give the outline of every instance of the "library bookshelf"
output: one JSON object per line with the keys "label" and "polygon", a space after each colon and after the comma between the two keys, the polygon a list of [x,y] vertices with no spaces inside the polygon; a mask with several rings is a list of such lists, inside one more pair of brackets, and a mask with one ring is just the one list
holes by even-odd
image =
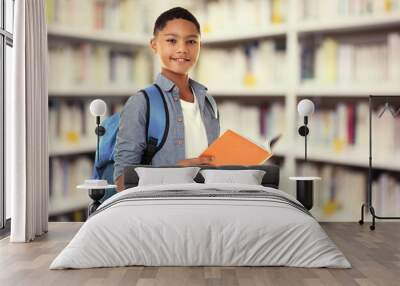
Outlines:
{"label": "library bookshelf", "polygon": [[[302,81],[301,69],[302,63],[301,54],[304,37],[325,37],[338,38],[361,34],[365,35],[378,33],[387,34],[400,27],[400,10],[359,16],[344,16],[334,15],[318,20],[301,19],[299,13],[302,9],[303,1],[291,0],[285,0],[285,21],[255,30],[245,29],[238,31],[224,33],[206,34],[202,35],[202,47],[208,49],[225,49],[258,41],[284,39],[286,44],[286,67],[285,82],[270,83],[266,86],[236,87],[230,87],[229,82],[225,82],[220,85],[209,88],[209,92],[215,97],[218,103],[228,98],[244,104],[251,98],[254,105],[254,99],[269,102],[277,99],[283,102],[285,126],[283,139],[275,156],[283,158],[281,169],[281,188],[294,195],[295,186],[288,180],[288,176],[299,175],[316,175],[305,172],[301,168],[303,155],[302,142],[296,132],[297,128],[300,124],[296,109],[297,103],[301,98],[309,98],[323,102],[326,98],[335,101],[349,100],[355,104],[366,99],[370,94],[386,96],[400,94],[400,85],[392,82],[360,83],[348,82],[343,84],[334,82],[323,84],[318,82],[308,83]],[[134,49],[146,49],[150,35],[139,35],[101,31],[81,31],[73,30],[63,27],[49,25],[48,34],[49,42],[60,39],[73,42],[79,41],[94,44],[127,47]],[[137,91],[138,86],[121,87],[117,86],[107,86],[103,88],[97,86],[81,87],[72,85],[67,87],[54,87],[49,89],[49,98],[54,99],[87,98],[102,97],[118,99],[122,102]],[[364,174],[368,166],[368,154],[361,150],[336,152],[330,148],[309,148],[309,162],[319,164],[332,165],[347,168],[360,168]],[[359,214],[350,210],[342,209],[329,216],[325,215],[317,205],[312,211],[317,218],[322,221],[338,220],[343,221],[357,221]],[[49,156],[72,155],[94,152],[95,145],[87,144],[76,148],[62,146],[54,148]],[[397,160],[384,158],[378,160],[373,164],[383,172],[400,172],[400,166]],[[50,207],[54,213],[61,213],[57,203]],[[323,190],[323,179],[317,189]],[[64,207],[61,212],[67,212],[69,207]],[[71,203],[71,209],[76,209],[75,204]],[[360,205],[353,205],[358,211]],[[315,119],[311,117],[311,125]],[[309,136],[313,136],[312,128]]]}

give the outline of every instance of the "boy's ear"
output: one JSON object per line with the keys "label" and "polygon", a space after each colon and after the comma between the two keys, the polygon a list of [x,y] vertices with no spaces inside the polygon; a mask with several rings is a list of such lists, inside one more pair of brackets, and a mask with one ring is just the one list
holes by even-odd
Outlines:
{"label": "boy's ear", "polygon": [[150,41],[149,45],[151,49],[154,53],[157,53],[157,47],[155,38],[152,38]]}

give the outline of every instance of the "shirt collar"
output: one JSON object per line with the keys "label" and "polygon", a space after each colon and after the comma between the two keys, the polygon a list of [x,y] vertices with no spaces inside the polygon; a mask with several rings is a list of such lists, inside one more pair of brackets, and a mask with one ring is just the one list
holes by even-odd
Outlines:
{"label": "shirt collar", "polygon": [[[156,78],[155,82],[159,87],[165,91],[171,91],[175,85],[175,83],[163,75],[164,74],[159,73]],[[201,91],[205,91],[209,90],[203,85],[190,78],[189,79],[189,83],[190,85],[195,91],[196,92],[200,90]]]}
{"label": "shirt collar", "polygon": [[207,87],[194,80],[190,78],[189,77],[189,82],[191,87],[196,91],[199,90],[203,91],[207,91],[208,89]]}

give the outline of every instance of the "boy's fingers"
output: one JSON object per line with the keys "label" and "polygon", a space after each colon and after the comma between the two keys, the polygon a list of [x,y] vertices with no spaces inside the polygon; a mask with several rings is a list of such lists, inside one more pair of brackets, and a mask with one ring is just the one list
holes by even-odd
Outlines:
{"label": "boy's fingers", "polygon": [[200,163],[208,163],[213,161],[214,157],[210,156],[202,156],[204,157],[199,157],[200,161]]}
{"label": "boy's fingers", "polygon": [[199,160],[200,158],[200,162],[207,162],[211,161],[210,158],[211,157],[200,157]]}

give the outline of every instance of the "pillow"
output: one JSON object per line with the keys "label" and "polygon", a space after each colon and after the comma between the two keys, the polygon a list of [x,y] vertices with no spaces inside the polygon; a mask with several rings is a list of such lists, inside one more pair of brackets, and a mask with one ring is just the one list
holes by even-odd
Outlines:
{"label": "pillow", "polygon": [[197,167],[172,168],[154,168],[138,167],[134,169],[138,175],[139,179],[138,186],[154,185],[175,184],[191,183],[195,183],[194,179],[201,168]]}
{"label": "pillow", "polygon": [[262,170],[224,170],[210,169],[206,169],[206,170],[199,171],[204,178],[205,183],[233,183],[244,184],[257,185],[261,185],[264,176],[266,172]]}

